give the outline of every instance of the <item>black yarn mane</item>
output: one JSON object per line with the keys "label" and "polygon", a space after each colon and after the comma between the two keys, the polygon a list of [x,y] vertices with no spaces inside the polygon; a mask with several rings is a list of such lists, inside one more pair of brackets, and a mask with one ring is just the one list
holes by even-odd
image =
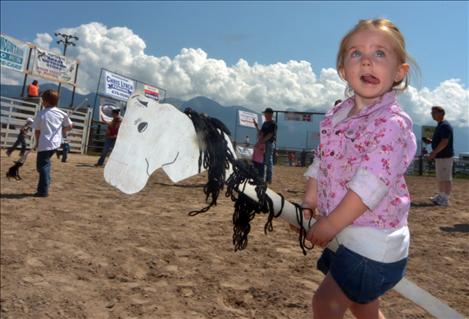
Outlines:
{"label": "black yarn mane", "polygon": [[[190,109],[186,109],[185,112],[192,121],[199,139],[200,150],[199,161],[199,172],[202,165],[208,172],[208,180],[203,189],[209,204],[200,210],[191,211],[188,215],[193,216],[208,211],[212,206],[216,206],[217,200],[226,183],[227,188],[225,196],[230,198],[234,203],[233,226],[233,242],[235,251],[246,249],[248,242],[248,237],[250,230],[250,222],[258,213],[268,214],[267,221],[264,227],[264,233],[273,231],[272,220],[282,214],[284,203],[284,197],[280,193],[281,201],[281,209],[275,214],[272,199],[266,194],[267,186],[263,179],[258,174],[256,169],[245,161],[236,159],[228,146],[224,134],[230,135],[229,131],[223,123],[217,119],[202,115]],[[299,233],[299,243],[304,255],[307,249],[313,248],[305,245],[306,231],[303,227],[303,211],[300,205],[294,203],[298,223],[301,227]],[[244,187],[248,183],[254,186],[259,201],[254,200],[244,194]],[[226,171],[231,164],[233,173],[226,179]]]}
{"label": "black yarn mane", "polygon": [[202,167],[208,171],[208,180],[203,189],[206,196],[206,201],[209,201],[209,205],[199,210],[188,212],[192,216],[208,211],[212,206],[216,206],[219,193],[223,190],[226,177],[226,171],[229,167],[230,163],[234,161],[234,156],[229,148],[224,136],[224,131],[229,135],[229,130],[218,120],[214,121],[212,118],[200,114],[187,108],[185,112],[192,121],[199,139],[200,150],[199,159],[199,173]]}

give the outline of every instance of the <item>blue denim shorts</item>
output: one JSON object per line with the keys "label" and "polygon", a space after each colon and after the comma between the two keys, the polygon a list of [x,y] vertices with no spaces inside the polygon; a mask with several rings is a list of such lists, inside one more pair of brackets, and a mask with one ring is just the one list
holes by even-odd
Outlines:
{"label": "blue denim shorts", "polygon": [[356,303],[365,304],[374,300],[382,295],[396,285],[404,276],[407,262],[407,258],[391,263],[383,263],[372,260],[362,256],[350,250],[341,244],[335,253],[328,249],[324,250],[317,263],[317,269],[326,274],[329,272],[342,290],[349,299]]}

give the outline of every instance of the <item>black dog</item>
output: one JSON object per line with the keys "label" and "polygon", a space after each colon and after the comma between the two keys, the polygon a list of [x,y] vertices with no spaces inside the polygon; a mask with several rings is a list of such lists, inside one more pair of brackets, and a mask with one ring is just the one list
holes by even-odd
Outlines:
{"label": "black dog", "polygon": [[21,155],[20,160],[14,161],[14,165],[9,168],[6,174],[6,176],[8,179],[13,178],[16,180],[20,180],[22,179],[19,173],[20,166],[21,167],[22,167],[26,160],[28,156],[31,151],[28,151]]}
{"label": "black dog", "polygon": [[19,169],[22,165],[23,167],[23,162],[19,161],[15,161],[13,166],[9,168],[6,174],[6,176],[8,179],[13,178],[16,180],[20,180],[22,179],[19,173]]}

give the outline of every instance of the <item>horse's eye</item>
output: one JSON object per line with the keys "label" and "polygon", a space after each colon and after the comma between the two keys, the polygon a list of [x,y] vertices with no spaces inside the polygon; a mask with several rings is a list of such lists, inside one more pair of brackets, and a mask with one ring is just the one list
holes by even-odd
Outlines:
{"label": "horse's eye", "polygon": [[148,125],[148,123],[146,122],[140,122],[142,123],[138,124],[138,131],[141,133],[147,129]]}
{"label": "horse's eye", "polygon": [[142,101],[144,100],[137,99],[137,100],[142,106],[147,107],[148,107],[148,102],[146,101]]}

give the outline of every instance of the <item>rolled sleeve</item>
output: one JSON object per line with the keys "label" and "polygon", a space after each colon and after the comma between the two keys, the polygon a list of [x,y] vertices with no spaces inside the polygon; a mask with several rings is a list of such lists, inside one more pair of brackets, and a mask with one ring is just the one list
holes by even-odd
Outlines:
{"label": "rolled sleeve", "polygon": [[377,177],[364,169],[359,169],[355,175],[352,179],[348,184],[348,188],[357,194],[362,200],[365,205],[371,210],[376,208],[387,193],[389,188]]}
{"label": "rolled sleeve", "polygon": [[381,201],[387,194],[390,188],[394,186],[397,180],[404,175],[415,153],[415,138],[412,132],[412,126],[404,118],[397,116],[389,118],[376,129],[374,134],[369,140],[369,144],[360,164],[353,178],[349,183],[349,187],[361,197],[366,206],[372,209],[376,208]]}
{"label": "rolled sleeve", "polygon": [[318,157],[315,157],[313,162],[308,168],[304,175],[307,179],[312,178],[318,179],[317,178],[319,167],[319,163],[320,161]]}

